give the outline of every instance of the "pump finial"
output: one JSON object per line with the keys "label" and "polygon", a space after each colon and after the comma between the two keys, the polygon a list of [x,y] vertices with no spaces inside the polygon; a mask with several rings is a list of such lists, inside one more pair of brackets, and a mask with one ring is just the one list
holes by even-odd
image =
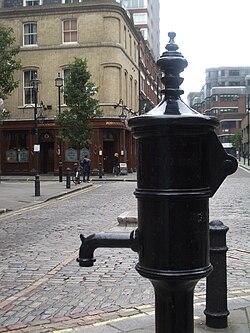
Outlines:
{"label": "pump finial", "polygon": [[162,55],[157,62],[157,64],[160,68],[164,74],[161,80],[165,88],[162,92],[165,94],[165,98],[174,100],[179,99],[179,96],[185,92],[178,87],[182,84],[183,80],[179,75],[188,65],[187,61],[180,52],[177,51],[179,48],[174,39],[176,36],[175,32],[168,32],[169,39],[170,37],[169,42],[166,46],[166,50]]}
{"label": "pump finial", "polygon": [[168,36],[170,39],[169,38],[169,43],[167,44],[165,48],[169,51],[177,51],[179,48],[177,44],[175,43],[174,38],[176,37],[176,33],[174,32],[170,32],[169,31]]}

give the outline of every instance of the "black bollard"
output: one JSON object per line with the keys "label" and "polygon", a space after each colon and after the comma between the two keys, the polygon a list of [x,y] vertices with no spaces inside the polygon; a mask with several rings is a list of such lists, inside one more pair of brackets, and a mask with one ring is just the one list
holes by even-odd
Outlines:
{"label": "black bollard", "polygon": [[226,253],[228,249],[226,245],[226,233],[230,229],[219,220],[215,220],[209,223],[210,237],[210,261],[213,267],[212,273],[207,277],[206,282],[206,308],[204,312],[206,316],[206,326],[213,328],[226,328],[228,324],[227,318],[229,314],[227,307],[227,283],[226,260]]}
{"label": "black bollard", "polygon": [[38,174],[36,175],[35,176],[35,196],[40,196],[40,179]]}
{"label": "black bollard", "polygon": [[59,182],[62,182],[63,178],[62,169],[62,161],[59,161]]}
{"label": "black bollard", "polygon": [[102,177],[102,163],[99,163],[99,179],[103,178]]}
{"label": "black bollard", "polygon": [[71,170],[72,169],[68,168],[66,170],[66,188],[71,188],[70,175],[71,177]]}

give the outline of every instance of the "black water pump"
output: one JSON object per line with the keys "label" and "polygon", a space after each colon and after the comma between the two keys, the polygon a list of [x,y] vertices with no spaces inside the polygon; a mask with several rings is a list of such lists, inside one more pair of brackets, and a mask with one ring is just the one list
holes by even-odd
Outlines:
{"label": "black water pump", "polygon": [[169,33],[170,39],[165,51],[157,62],[163,73],[162,82],[164,86],[163,92],[164,96],[161,102],[147,114],[131,118],[128,123],[137,141],[137,187],[135,191],[135,195],[138,201],[138,228],[131,233],[98,233],[85,238],[81,235],[82,244],[80,249],[78,261],[80,266],[92,266],[94,261],[94,250],[99,247],[125,247],[130,248],[138,253],[139,259],[136,269],[142,276],[150,279],[154,287],[155,293],[155,307],[156,329],[157,333],[169,332],[174,333],[193,333],[193,295],[195,286],[198,280],[208,275],[212,269],[209,259],[209,200],[227,176],[235,172],[237,168],[237,162],[235,158],[225,152],[214,131],[218,124],[216,119],[201,114],[187,106],[179,97],[184,92],[178,88],[183,80],[179,75],[187,65],[187,61],[183,57],[174,41],[175,33]]}

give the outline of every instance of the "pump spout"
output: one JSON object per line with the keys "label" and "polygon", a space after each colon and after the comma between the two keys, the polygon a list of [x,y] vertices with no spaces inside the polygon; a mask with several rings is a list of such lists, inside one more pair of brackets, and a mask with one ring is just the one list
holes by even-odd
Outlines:
{"label": "pump spout", "polygon": [[131,248],[133,251],[138,252],[138,239],[137,230],[134,230],[130,233],[108,233],[100,232],[102,233],[93,234],[87,237],[81,234],[80,237],[82,243],[80,247],[79,254],[77,261],[81,267],[88,267],[92,266],[96,260],[94,257],[94,253],[95,249],[100,247],[107,248]]}

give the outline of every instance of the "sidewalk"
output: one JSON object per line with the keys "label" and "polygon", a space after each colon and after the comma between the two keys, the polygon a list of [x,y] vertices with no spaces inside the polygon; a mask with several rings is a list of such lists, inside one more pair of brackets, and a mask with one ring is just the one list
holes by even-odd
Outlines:
{"label": "sidewalk", "polygon": [[51,199],[57,198],[72,192],[78,191],[84,188],[91,186],[96,182],[103,181],[101,182],[110,181],[136,181],[136,173],[116,177],[112,174],[108,175],[104,175],[101,179],[97,176],[93,176],[90,183],[84,183],[82,182],[76,186],[71,180],[71,185],[70,189],[66,189],[66,176],[63,177],[63,182],[59,182],[58,176],[50,175],[40,175],[40,196],[35,196],[35,189],[34,176],[1,176],[0,181],[0,214],[5,212],[12,211],[41,203]]}
{"label": "sidewalk", "polygon": [[[154,318],[154,311],[145,309],[138,314],[133,314],[126,316],[122,316],[112,319],[108,321],[100,322],[95,322],[95,323],[76,328],[67,328],[59,330],[53,331],[53,333],[122,333],[155,333]],[[204,315],[194,317],[194,333],[213,333],[217,332],[224,333],[249,333],[250,329],[250,308],[242,308],[244,309],[233,310],[230,314],[228,320],[228,327],[223,329],[216,329],[210,328],[205,325],[205,320]],[[173,333],[169,331],[168,333]]]}
{"label": "sidewalk", "polygon": [[239,168],[240,166],[242,168],[250,171],[250,164],[249,166],[246,162],[244,165],[243,161],[238,161]]}
{"label": "sidewalk", "polygon": [[[113,175],[104,175],[101,179],[97,176],[92,178],[90,183],[82,183],[78,185],[71,184],[71,188],[66,190],[66,181],[64,176],[62,184],[58,181],[58,177],[50,175],[47,176],[41,175],[40,179],[41,183],[41,196],[35,197],[34,177],[20,176],[2,176],[0,184],[0,213],[20,209],[41,203],[67,194],[72,192],[81,190],[90,186],[94,186],[98,181],[136,181],[136,173],[125,176],[114,177]],[[61,333],[66,333],[70,332],[81,333],[117,333],[121,332],[134,333],[155,333],[154,320],[154,305],[141,307],[138,309],[129,309],[121,311],[118,313],[108,313],[102,316],[97,314],[92,316],[92,318],[82,318],[81,322],[74,323],[65,321],[64,325],[60,324],[57,329],[54,328],[46,332]],[[208,328],[205,324],[204,305],[195,304],[195,317],[194,321],[195,325],[194,333],[214,332],[229,333],[250,333],[250,307],[229,309],[230,313],[228,320],[228,328],[219,330]],[[250,170],[250,167],[239,164],[241,167]],[[18,330],[13,331],[18,332]]]}

